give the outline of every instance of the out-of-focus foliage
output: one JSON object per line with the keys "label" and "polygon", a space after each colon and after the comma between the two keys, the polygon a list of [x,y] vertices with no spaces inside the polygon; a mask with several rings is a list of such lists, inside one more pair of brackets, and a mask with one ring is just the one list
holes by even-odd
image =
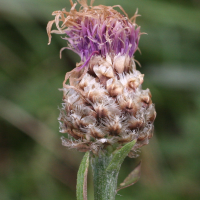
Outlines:
{"label": "out-of-focus foliage", "polygon": [[[63,52],[63,58],[59,60],[59,49],[65,45],[65,41],[54,35],[51,46],[47,46],[46,23],[53,19],[52,12],[63,8],[70,9],[70,3],[66,0],[2,0],[0,4],[0,200],[36,200],[75,199],[76,174],[83,154],[72,150],[65,149],[61,145],[57,119],[59,112],[57,108],[62,101],[62,92],[58,91],[61,87],[66,72],[73,68],[79,59],[74,53],[67,50]],[[196,0],[102,0],[96,0],[95,4],[115,5],[120,4],[130,17],[139,7],[139,13],[143,16],[138,18],[137,22],[148,35],[142,35],[139,46],[143,54],[136,53],[135,58],[143,65],[140,69],[145,75],[144,88],[149,87],[152,93],[158,115],[155,122],[155,135],[148,145],[142,149],[141,156],[137,159],[126,159],[120,172],[119,184],[129,174],[141,158],[143,160],[141,180],[133,186],[120,191],[116,199],[158,200],[163,199],[177,200],[200,199],[200,82],[200,2]],[[88,190],[90,199],[92,199],[92,187],[90,174]]]}

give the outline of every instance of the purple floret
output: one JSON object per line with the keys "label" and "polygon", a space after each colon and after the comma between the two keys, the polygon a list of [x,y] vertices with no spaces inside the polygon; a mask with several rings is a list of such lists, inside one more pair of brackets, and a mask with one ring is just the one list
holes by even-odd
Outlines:
{"label": "purple floret", "polygon": [[140,32],[140,27],[136,27],[136,25],[124,20],[114,19],[107,19],[102,22],[101,19],[91,19],[87,16],[84,21],[80,21],[76,26],[70,26],[65,32],[68,36],[64,38],[69,42],[69,49],[73,50],[76,53],[80,56],[82,61],[85,61],[95,52],[102,56],[106,56],[106,54],[112,54],[116,55],[120,53],[122,55],[128,55],[132,57],[138,47]]}

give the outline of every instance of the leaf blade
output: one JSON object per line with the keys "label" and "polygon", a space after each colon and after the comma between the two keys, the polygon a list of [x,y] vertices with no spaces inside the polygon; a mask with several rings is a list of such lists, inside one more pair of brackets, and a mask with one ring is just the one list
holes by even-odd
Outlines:
{"label": "leaf blade", "polygon": [[109,164],[106,170],[106,171],[119,170],[119,168],[124,160],[125,158],[128,154],[134,145],[135,145],[136,141],[137,140],[133,140],[133,141],[128,143],[125,145],[119,150],[114,154],[113,158]]}
{"label": "leaf blade", "polygon": [[130,186],[134,184],[139,180],[141,172],[141,163],[143,162],[140,162],[136,168],[127,176],[117,189],[117,191],[118,191],[125,188]]}
{"label": "leaf blade", "polygon": [[89,152],[86,152],[82,160],[78,171],[77,180],[77,186],[76,190],[77,200],[87,200],[87,176],[89,164]]}

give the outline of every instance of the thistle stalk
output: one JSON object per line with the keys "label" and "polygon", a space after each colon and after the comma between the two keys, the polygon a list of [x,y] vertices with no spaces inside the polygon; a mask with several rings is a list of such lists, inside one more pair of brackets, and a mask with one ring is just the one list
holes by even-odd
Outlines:
{"label": "thistle stalk", "polygon": [[115,198],[117,186],[117,182],[118,174],[119,173],[118,169],[115,169],[111,171],[107,171],[106,169],[109,165],[109,164],[113,157],[113,155],[108,153],[100,152],[99,151],[99,156],[95,156],[95,154],[91,159],[91,163],[93,174],[94,194],[94,200],[114,200]]}

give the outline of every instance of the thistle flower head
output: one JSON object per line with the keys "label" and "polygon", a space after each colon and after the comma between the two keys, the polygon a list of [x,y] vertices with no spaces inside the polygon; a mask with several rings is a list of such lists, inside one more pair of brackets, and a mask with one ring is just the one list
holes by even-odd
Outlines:
{"label": "thistle flower head", "polygon": [[[140,29],[135,22],[137,12],[130,20],[125,12],[120,6],[92,6],[93,0],[89,7],[85,0],[79,0],[81,6],[78,12],[76,9],[76,4],[70,0],[72,8],[68,13],[65,9],[53,12],[55,19],[49,22],[47,26],[47,30],[50,44],[51,40],[51,33],[64,34],[64,39],[68,41],[68,46],[61,49],[61,53],[63,49],[70,49],[77,53],[81,59],[74,70],[66,74],[63,84],[63,105],[59,119],[60,123],[60,132],[67,133],[72,137],[67,139],[63,139],[63,145],[83,151],[92,151],[96,154],[101,149],[111,145],[121,147],[126,143],[136,139],[137,143],[134,147],[133,151],[148,143],[153,134],[153,124],[156,114],[154,106],[151,100],[151,95],[149,89],[142,90],[143,76],[140,72],[136,70],[133,54],[137,50],[140,36]],[[122,14],[115,10],[114,7],[119,7],[123,13]],[[56,24],[57,30],[51,30],[54,23]],[[68,79],[70,84],[65,84]]]}

